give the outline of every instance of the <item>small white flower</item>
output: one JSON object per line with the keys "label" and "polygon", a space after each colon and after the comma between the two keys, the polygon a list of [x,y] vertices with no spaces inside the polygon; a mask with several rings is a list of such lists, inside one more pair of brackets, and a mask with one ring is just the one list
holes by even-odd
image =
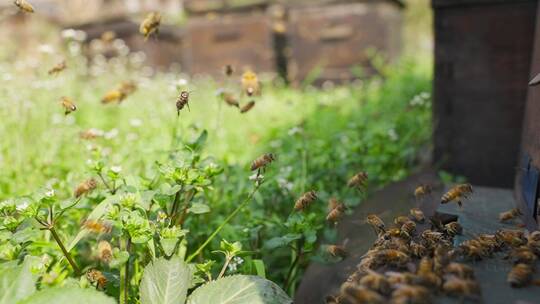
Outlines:
{"label": "small white flower", "polygon": [[141,120],[137,118],[134,118],[130,120],[130,125],[133,127],[138,127],[142,125],[142,120]]}
{"label": "small white flower", "polygon": [[298,134],[301,134],[303,131],[303,129],[299,127],[296,126],[292,128],[288,131],[288,135],[291,136]]}
{"label": "small white flower", "polygon": [[38,51],[42,53],[49,54],[53,54],[55,51],[53,47],[49,44],[42,44],[38,46]]}
{"label": "small white flower", "polygon": [[118,129],[114,128],[112,129],[108,132],[105,133],[104,137],[107,139],[112,139],[116,137],[119,133]]}
{"label": "small white flower", "polygon": [[177,85],[177,86],[181,86],[179,87],[185,86],[189,83],[188,82],[186,79],[182,78],[180,78],[179,80],[178,78]]}
{"label": "small white flower", "polygon": [[54,189],[49,189],[46,193],[45,191],[45,196],[49,197],[49,198],[54,196],[55,194],[55,193]]}
{"label": "small white flower", "polygon": [[393,141],[397,141],[399,137],[397,133],[394,128],[390,129],[389,129],[387,133],[389,138]]}
{"label": "small white flower", "polygon": [[264,179],[264,176],[261,174],[256,174],[256,173],[252,175],[249,178],[249,180],[256,181],[260,181]]}
{"label": "small white flower", "polygon": [[17,205],[16,208],[17,211],[21,212],[25,210],[29,207],[29,202],[27,201],[26,201],[22,202],[23,203]]}
{"label": "small white flower", "polygon": [[61,32],[61,34],[62,38],[67,39],[73,39],[75,38],[77,34],[76,35],[76,30],[72,29],[66,29]]}
{"label": "small white flower", "polygon": [[114,173],[118,174],[120,173],[122,169],[121,166],[113,166],[109,169]]}

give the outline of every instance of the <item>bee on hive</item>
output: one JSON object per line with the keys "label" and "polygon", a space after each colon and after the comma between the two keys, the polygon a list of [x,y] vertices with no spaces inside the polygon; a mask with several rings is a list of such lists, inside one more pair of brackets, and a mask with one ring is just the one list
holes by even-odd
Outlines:
{"label": "bee on hive", "polygon": [[503,212],[499,214],[499,221],[502,222],[509,221],[521,215],[521,213],[519,209],[517,208],[513,208],[513,209]]}
{"label": "bee on hive", "polygon": [[376,234],[377,235],[378,235],[385,232],[385,225],[383,221],[378,216],[374,214],[371,214],[366,217],[366,223],[368,223],[374,230]]}
{"label": "bee on hive", "polygon": [[533,270],[532,265],[520,263],[515,265],[508,274],[507,278],[507,282],[511,285],[511,287],[517,288],[527,286],[531,282],[533,274]]}

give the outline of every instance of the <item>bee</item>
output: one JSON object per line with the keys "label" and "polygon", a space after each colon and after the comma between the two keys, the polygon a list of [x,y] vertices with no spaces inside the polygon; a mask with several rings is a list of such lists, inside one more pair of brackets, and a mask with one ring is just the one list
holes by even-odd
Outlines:
{"label": "bee", "polygon": [[514,265],[510,272],[509,272],[507,277],[507,281],[512,287],[517,288],[526,286],[530,283],[532,279],[533,273],[532,265],[520,263],[515,265]]}
{"label": "bee", "polygon": [[531,233],[530,233],[527,238],[527,246],[538,256],[540,256],[540,231],[535,231]]}
{"label": "bee", "polygon": [[537,256],[535,254],[529,247],[525,246],[521,246],[517,248],[516,248],[510,253],[508,257],[512,260],[513,263],[517,264],[521,263],[526,264],[533,264],[537,261]]}
{"label": "bee", "polygon": [[74,192],[74,196],[77,198],[94,190],[97,186],[97,181],[92,178],[82,182],[75,188]]}
{"label": "bee", "polygon": [[480,243],[482,247],[489,251],[491,253],[499,250],[501,246],[501,244],[495,235],[487,234],[479,234],[475,239]]}
{"label": "bee", "polygon": [[418,223],[424,223],[425,221],[425,217],[423,212],[418,208],[414,208],[410,209],[410,215],[413,220]]}
{"label": "bee", "polygon": [[106,222],[94,220],[86,220],[83,225],[84,228],[91,231],[95,233],[110,233],[112,230],[112,225]]}
{"label": "bee", "polygon": [[61,98],[61,104],[65,111],[65,115],[67,115],[77,110],[77,108],[73,101],[69,98],[64,96],[62,97]]}
{"label": "bee", "polygon": [[385,225],[383,221],[378,216],[374,214],[371,214],[367,216],[366,221],[374,230],[376,234],[377,235],[378,235],[382,232],[383,234],[385,231]]}
{"label": "bee", "polygon": [[255,102],[253,101],[251,101],[249,102],[240,108],[240,113],[247,113],[249,111],[255,106]]}
{"label": "bee", "polygon": [[136,90],[137,86],[136,85],[133,81],[125,81],[121,83],[114,89],[109,91],[108,91],[102,99],[101,102],[104,104],[113,103],[111,102],[116,102],[120,103],[121,102]]}
{"label": "bee", "polygon": [[389,271],[385,273],[385,275],[392,286],[396,286],[406,284],[411,284],[416,283],[418,282],[418,278],[416,275],[409,272],[401,272]]}
{"label": "bee", "polygon": [[385,265],[392,266],[400,268],[405,267],[408,262],[410,262],[410,257],[406,254],[398,250],[392,249],[383,249],[385,250],[380,250],[374,253],[373,256],[376,264],[381,265]]}
{"label": "bee", "polygon": [[434,231],[428,229],[422,232],[421,237],[424,244],[427,247],[431,248],[442,242],[444,238],[444,236],[442,233]]}
{"label": "bee", "polygon": [[96,269],[91,269],[87,271],[86,276],[86,277],[90,283],[95,284],[96,284],[96,288],[100,289],[104,289],[106,287],[107,281],[106,277],[104,276],[102,272]]}
{"label": "bee", "polygon": [[100,39],[103,43],[108,44],[115,40],[116,38],[116,33],[113,31],[106,31],[101,34]]}
{"label": "bee", "polygon": [[427,288],[421,286],[405,285],[400,285],[393,291],[392,295],[392,299],[391,303],[398,304],[407,304],[411,303],[420,304],[427,304],[432,303],[430,292]]}
{"label": "bee", "polygon": [[386,231],[386,235],[392,238],[400,238],[406,240],[410,240],[411,238],[411,236],[405,231],[399,228],[391,228]]}
{"label": "bee", "polygon": [[495,234],[496,237],[499,243],[512,247],[518,247],[526,244],[526,242],[523,231],[519,230],[503,229],[499,229]]}
{"label": "bee", "polygon": [[146,40],[147,40],[149,36],[155,33],[157,35],[159,32],[159,28],[161,21],[161,14],[157,12],[150,12],[145,18],[140,25],[139,29],[140,33],[144,35],[145,39]]}
{"label": "bee", "polygon": [[234,73],[234,69],[233,69],[232,65],[229,64],[224,67],[224,72],[225,76],[230,77]]}
{"label": "bee", "polygon": [[386,303],[385,298],[374,291],[372,291],[365,287],[348,283],[344,283],[341,288],[341,294],[344,299],[350,303],[360,303],[381,304]]}
{"label": "bee", "polygon": [[426,247],[420,244],[415,242],[411,242],[410,247],[410,251],[413,256],[419,258],[421,258],[427,255],[428,253],[428,251]]}
{"label": "bee", "polygon": [[353,188],[361,188],[365,187],[368,179],[368,174],[365,172],[361,172],[356,174],[351,178],[350,178],[347,184],[348,187]]}
{"label": "bee", "polygon": [[256,95],[256,96],[260,95],[260,84],[258,78],[258,76],[253,72],[249,70],[245,72],[244,72],[241,79],[241,83],[244,93],[251,97],[252,96]]}
{"label": "bee", "polygon": [[461,225],[457,222],[451,222],[445,225],[444,226],[444,231],[451,237],[453,237],[457,235],[461,235],[463,231],[463,229]]}
{"label": "bee", "polygon": [[97,130],[97,129],[92,128],[81,132],[80,132],[79,136],[81,139],[88,140],[94,139],[103,135],[103,133],[101,130]]}
{"label": "bee", "polygon": [[34,13],[34,8],[28,1],[24,0],[15,0],[14,3],[21,11],[28,13]]}
{"label": "bee", "polygon": [[443,284],[443,289],[446,294],[453,296],[472,298],[478,298],[481,294],[480,285],[476,282],[472,280],[465,280],[457,278],[452,278],[448,280]]}
{"label": "bee", "polygon": [[474,279],[474,272],[473,268],[467,265],[460,263],[452,262],[447,265],[445,269],[445,273],[449,274],[461,279]]}
{"label": "bee", "polygon": [[441,204],[445,204],[454,201],[456,201],[459,207],[462,207],[462,199],[467,198],[468,198],[469,195],[473,193],[473,190],[472,185],[467,183],[468,184],[460,184],[452,188],[442,196],[441,200]]}
{"label": "bee", "polygon": [[98,243],[98,259],[105,263],[109,263],[111,261],[112,257],[112,248],[110,243],[104,240],[103,240]]}
{"label": "bee", "polygon": [[180,115],[180,112],[186,105],[188,108],[189,111],[189,101],[190,93],[187,91],[181,91],[176,101],[176,106],[178,115]]}
{"label": "bee", "polygon": [[402,227],[401,225],[401,230],[405,232],[409,235],[411,236],[415,233],[416,229],[416,225],[415,222],[408,220],[407,222],[403,223]]}
{"label": "bee", "polygon": [[433,268],[434,272],[438,274],[442,274],[447,265],[450,263],[451,257],[448,252],[449,252],[449,247],[451,246],[445,245],[437,245],[434,251],[433,258]]}
{"label": "bee", "polygon": [[336,245],[328,245],[327,247],[327,251],[331,256],[335,257],[339,257],[343,258],[347,256],[347,253],[344,246]]}
{"label": "bee", "polygon": [[48,74],[51,75],[57,75],[61,72],[67,68],[66,62],[64,61],[61,62],[57,64],[48,71]]}
{"label": "bee", "polygon": [[417,200],[421,198],[430,194],[431,194],[432,190],[432,189],[431,185],[424,184],[417,187],[414,192],[414,195]]}
{"label": "bee", "polygon": [[499,221],[502,222],[508,221],[513,219],[521,215],[521,213],[519,209],[518,208],[514,208],[508,211],[504,212],[503,212],[499,214]]}
{"label": "bee", "polygon": [[378,292],[382,294],[386,294],[390,293],[391,286],[387,278],[383,275],[376,272],[372,270],[368,270],[368,273],[364,276],[358,281],[360,285],[364,286],[370,289]]}
{"label": "bee", "polygon": [[465,241],[458,247],[462,254],[471,259],[476,260],[480,260],[490,255],[491,253],[488,249],[482,245],[482,243],[475,239],[471,239],[473,240],[469,240]]}
{"label": "bee", "polygon": [[312,190],[303,194],[295,203],[294,208],[297,211],[302,211],[304,210],[312,203],[317,199],[317,195],[315,191]]}
{"label": "bee", "polygon": [[327,297],[326,295],[325,302],[327,304],[340,304],[341,302],[342,297],[338,295],[339,296],[332,295],[328,295]]}
{"label": "bee", "polygon": [[329,207],[331,207],[332,208],[328,214],[326,218],[326,220],[332,222],[336,222],[343,216],[345,209],[345,205],[337,200],[336,198],[331,198],[329,201]]}
{"label": "bee", "polygon": [[266,153],[255,159],[252,163],[250,169],[251,171],[258,170],[264,170],[266,167],[268,165],[276,159],[276,158],[275,154],[271,153]]}
{"label": "bee", "polygon": [[221,98],[225,101],[225,103],[229,105],[229,106],[233,106],[239,108],[241,108],[237,99],[232,93],[223,91],[225,92],[223,92],[220,93]]}
{"label": "bee", "polygon": [[393,221],[395,225],[400,226],[401,226],[405,223],[411,220],[406,216],[399,216],[393,219],[395,220]]}

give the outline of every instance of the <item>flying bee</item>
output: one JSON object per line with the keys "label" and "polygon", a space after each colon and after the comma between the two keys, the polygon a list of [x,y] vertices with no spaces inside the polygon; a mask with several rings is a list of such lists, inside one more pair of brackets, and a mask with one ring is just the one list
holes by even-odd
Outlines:
{"label": "flying bee", "polygon": [[86,277],[90,283],[95,284],[97,289],[103,289],[106,287],[107,281],[106,277],[104,276],[102,272],[96,269],[91,269],[87,271],[86,276]]}
{"label": "flying bee", "polygon": [[326,250],[331,256],[335,257],[339,257],[343,258],[347,256],[347,251],[346,251],[344,246],[338,245],[328,245]]}
{"label": "flying bee", "polygon": [[519,209],[518,208],[514,208],[508,211],[504,212],[503,212],[499,214],[499,221],[502,222],[509,221],[521,215],[521,213]]}
{"label": "flying bee", "polygon": [[389,294],[391,290],[391,286],[387,278],[383,275],[376,272],[372,270],[368,270],[368,273],[364,276],[358,281],[360,285],[364,286],[370,289],[378,292],[381,294]]}
{"label": "flying bee", "polygon": [[414,195],[417,200],[421,198],[430,194],[431,194],[432,190],[432,186],[430,185],[424,184],[417,187],[414,192]]}
{"label": "flying bee", "polygon": [[336,223],[343,215],[346,209],[344,204],[340,202],[335,198],[331,198],[329,201],[329,207],[331,207],[332,208],[328,214],[325,220]]}
{"label": "flying bee", "polygon": [[255,101],[251,101],[241,107],[240,109],[240,113],[246,113],[252,109],[255,105]]}
{"label": "flying bee", "polygon": [[49,75],[57,75],[61,72],[67,68],[66,62],[64,61],[62,61],[51,68],[48,72]]}
{"label": "flying bee", "polygon": [[244,93],[248,96],[256,96],[260,95],[260,83],[258,79],[258,76],[253,72],[249,70],[245,72],[244,72],[241,79],[241,83],[243,90]]}
{"label": "flying bee", "polygon": [[186,105],[188,108],[189,111],[189,101],[190,93],[187,91],[181,91],[176,101],[176,106],[178,115],[180,115],[180,112]]}
{"label": "flying bee", "polygon": [[79,136],[81,139],[88,140],[94,139],[98,137],[103,136],[103,131],[96,129],[93,128],[80,132]]}
{"label": "flying bee", "polygon": [[525,264],[531,264],[531,265],[535,263],[537,259],[537,257],[533,251],[527,246],[521,246],[517,248],[516,248],[510,253],[508,257],[512,260],[513,263],[518,264],[522,263]]}
{"label": "flying bee", "polygon": [[443,284],[443,289],[446,294],[453,296],[470,298],[474,299],[477,298],[481,295],[481,291],[480,286],[476,281],[470,280],[465,280],[457,278],[452,278],[448,280]]}
{"label": "flying bee", "polygon": [[398,250],[392,249],[386,249],[375,252],[373,256],[374,262],[378,265],[387,265],[395,267],[401,268],[405,267],[408,262],[410,261],[410,257],[406,254]]}
{"label": "flying bee", "polygon": [[405,232],[409,235],[411,236],[415,233],[416,229],[416,225],[415,222],[408,220],[407,222],[403,223],[402,227],[401,225],[401,230]]}
{"label": "flying bee", "polygon": [[132,81],[124,81],[119,84],[116,88],[109,91],[104,96],[101,101],[104,104],[113,103],[111,102],[116,102],[120,103],[137,89],[137,85]]}
{"label": "flying bee", "polygon": [[101,34],[100,39],[103,43],[108,44],[114,41],[114,38],[115,40],[117,36],[115,32],[108,30],[110,31],[106,31]]}
{"label": "flying bee", "polygon": [[532,265],[520,263],[515,265],[514,265],[510,272],[509,272],[507,277],[507,281],[512,287],[517,288],[527,286],[531,282],[533,275],[533,270]]}
{"label": "flying bee", "polygon": [[347,184],[348,187],[353,188],[361,188],[365,187],[368,179],[368,174],[365,172],[361,172],[356,174],[351,178],[350,178]]}
{"label": "flying bee", "polygon": [[463,227],[457,222],[451,222],[445,225],[444,226],[444,231],[451,237],[453,237],[457,235],[461,235],[463,231]]}
{"label": "flying bee", "polygon": [[472,185],[467,183],[468,184],[461,184],[457,185],[452,188],[442,196],[441,200],[441,204],[445,204],[454,201],[456,201],[459,207],[462,207],[462,199],[466,199],[469,195],[473,193],[473,190]]}
{"label": "flying bee", "polygon": [[377,235],[378,235],[385,232],[385,225],[383,221],[378,216],[374,214],[371,214],[367,216],[366,221],[374,230],[376,234]]}
{"label": "flying bee", "polygon": [[233,69],[232,65],[228,64],[223,68],[225,76],[230,77],[234,73],[234,69]]}
{"label": "flying bee", "polygon": [[74,196],[77,198],[94,190],[97,186],[97,182],[95,179],[91,178],[87,180],[82,182],[75,188],[74,192]]}
{"label": "flying bee", "polygon": [[411,220],[406,216],[399,216],[393,219],[395,220],[393,221],[395,225],[400,226],[401,226],[405,223]]}
{"label": "flying bee", "polygon": [[224,91],[220,93],[220,95],[224,102],[230,106],[235,106],[233,107],[241,108],[237,99],[233,94],[229,92]]}
{"label": "flying bee", "polygon": [[28,1],[24,0],[15,0],[14,3],[21,11],[28,13],[34,13],[34,8]]}
{"label": "flying bee", "polygon": [[65,111],[65,115],[67,115],[77,110],[77,108],[73,101],[69,98],[64,96],[62,97],[61,98],[61,104]]}
{"label": "flying bee", "polygon": [[146,40],[147,40],[149,36],[155,33],[157,35],[159,32],[159,28],[161,21],[161,14],[157,12],[150,12],[145,18],[140,25],[139,29],[140,33],[144,35],[145,39]]}
{"label": "flying bee", "polygon": [[425,219],[424,213],[418,208],[413,208],[411,209],[410,210],[410,215],[413,220],[418,223],[424,223]]}
{"label": "flying bee", "polygon": [[98,243],[98,256],[99,260],[105,263],[109,263],[111,261],[112,257],[112,249],[111,244],[107,241],[103,240]]}
{"label": "flying bee", "polygon": [[341,288],[341,294],[343,298],[348,302],[345,303],[360,303],[381,304],[386,303],[385,298],[374,291],[372,291],[365,287],[348,283],[344,283]]}
{"label": "flying bee", "polygon": [[294,206],[294,210],[298,211],[302,211],[304,210],[312,203],[317,199],[317,195],[315,191],[312,190],[303,194],[298,200],[297,199]]}
{"label": "flying bee", "polygon": [[258,170],[260,174],[260,170],[265,170],[268,165],[276,159],[276,155],[272,153],[266,153],[255,159],[252,163],[250,169],[251,171]]}
{"label": "flying bee", "polygon": [[91,231],[95,233],[110,233],[112,230],[112,225],[109,223],[101,221],[93,220],[86,220],[83,225],[84,228]]}
{"label": "flying bee", "polygon": [[427,304],[432,303],[431,295],[428,289],[422,286],[404,285],[400,285],[392,292],[392,298],[391,303],[398,304],[414,303],[417,304]]}

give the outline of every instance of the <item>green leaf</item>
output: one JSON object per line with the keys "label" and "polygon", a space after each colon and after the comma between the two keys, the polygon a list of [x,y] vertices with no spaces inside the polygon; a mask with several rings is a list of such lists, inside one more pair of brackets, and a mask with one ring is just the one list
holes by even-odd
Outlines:
{"label": "green leaf", "polygon": [[191,207],[187,210],[191,213],[197,214],[201,214],[210,212],[210,208],[208,205],[201,203],[193,203]]}
{"label": "green leaf", "polygon": [[274,249],[279,247],[283,247],[287,245],[293,241],[301,238],[303,236],[300,234],[287,234],[287,235],[280,237],[276,237],[271,239],[267,242],[265,243],[264,248],[269,250]]}
{"label": "green leaf", "polygon": [[[99,220],[108,210],[109,206],[116,202],[120,198],[116,194],[108,197],[98,204],[94,209],[88,216],[87,220]],[[69,244],[67,247],[67,251],[69,251],[75,247],[80,240],[90,233],[90,231],[86,229],[82,229]]]}
{"label": "green leaf", "polygon": [[163,258],[151,262],[144,270],[140,286],[140,296],[141,304],[183,304],[186,298],[192,275],[188,265],[178,257],[174,257],[170,261]]}
{"label": "green leaf", "polygon": [[117,304],[114,299],[107,296],[103,293],[92,289],[82,289],[78,287],[66,287],[64,286],[41,290],[23,301],[16,303],[19,304],[69,304],[73,303],[82,304]]}
{"label": "green leaf", "polygon": [[0,304],[11,304],[27,297],[35,292],[35,279],[31,272],[31,263],[30,259],[25,259],[25,261],[20,265],[13,261],[0,265]]}
{"label": "green leaf", "polygon": [[258,276],[234,275],[213,281],[200,287],[193,292],[188,300],[187,304],[206,304],[210,303],[215,304],[288,304],[293,302],[282,289],[274,283]]}
{"label": "green leaf", "polygon": [[190,148],[190,149],[194,151],[198,151],[203,147],[206,142],[208,135],[208,134],[207,130],[203,130],[199,136],[196,140],[186,145]]}
{"label": "green leaf", "polygon": [[265,265],[263,261],[264,260],[256,259],[254,261],[253,259],[253,264],[256,270],[257,275],[263,278],[266,278]]}

